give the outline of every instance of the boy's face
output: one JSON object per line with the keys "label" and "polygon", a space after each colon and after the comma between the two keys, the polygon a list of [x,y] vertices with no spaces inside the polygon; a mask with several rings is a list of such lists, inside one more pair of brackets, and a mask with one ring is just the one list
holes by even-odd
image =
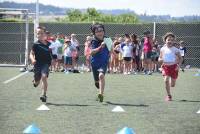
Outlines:
{"label": "boy's face", "polygon": [[103,40],[104,36],[104,30],[102,29],[99,29],[95,30],[95,35],[98,39]]}
{"label": "boy's face", "polygon": [[174,43],[174,39],[175,41],[174,37],[170,36],[169,35],[166,39],[166,44],[170,47],[172,47]]}
{"label": "boy's face", "polygon": [[37,31],[37,36],[38,40],[39,40],[43,41],[47,39],[47,36],[45,32],[43,32],[45,31],[41,29],[37,29],[36,33]]}
{"label": "boy's face", "polygon": [[131,41],[131,39],[129,38],[125,38],[125,43],[130,43]]}

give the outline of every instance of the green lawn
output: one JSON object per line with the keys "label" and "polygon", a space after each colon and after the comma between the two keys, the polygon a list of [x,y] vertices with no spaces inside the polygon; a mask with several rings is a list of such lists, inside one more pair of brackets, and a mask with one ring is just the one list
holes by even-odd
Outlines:
{"label": "green lawn", "polygon": [[[124,127],[126,126],[134,129],[137,134],[200,134],[200,114],[195,113],[200,109],[200,77],[196,77],[193,75],[197,72],[191,71],[181,72],[176,86],[173,90],[173,102],[164,102],[165,93],[163,80],[161,74],[153,74],[152,76],[136,75],[131,75],[127,76],[115,74],[110,74],[106,75],[106,81],[105,98],[103,104],[95,101],[96,95],[96,90],[93,84],[93,79],[91,73],[77,74],[72,74],[66,75],[62,73],[56,73],[50,74],[49,80],[48,101],[47,105],[50,109],[50,111],[37,111],[36,109],[42,104],[39,99],[40,93],[41,93],[40,88],[33,88],[31,81],[32,81],[33,73],[29,73],[5,85],[3,82],[19,74],[19,69],[11,68],[0,68],[0,134],[22,134],[24,129],[28,126],[34,123],[40,128],[43,134],[114,134]],[[111,112],[114,107],[119,105],[126,111],[123,113],[115,113]]]}

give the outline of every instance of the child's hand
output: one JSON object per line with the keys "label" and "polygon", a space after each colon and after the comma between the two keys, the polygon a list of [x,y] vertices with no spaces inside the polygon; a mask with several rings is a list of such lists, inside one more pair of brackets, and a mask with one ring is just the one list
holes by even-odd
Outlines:
{"label": "child's hand", "polygon": [[32,60],[32,65],[35,65],[36,64],[36,60],[34,60],[36,59]]}
{"label": "child's hand", "polygon": [[102,42],[101,44],[101,48],[104,48],[106,44],[104,43],[106,42]]}

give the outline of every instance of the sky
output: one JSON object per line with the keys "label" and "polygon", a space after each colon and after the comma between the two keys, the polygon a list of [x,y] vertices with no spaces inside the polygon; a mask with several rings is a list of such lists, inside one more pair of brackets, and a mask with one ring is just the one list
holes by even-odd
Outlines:
{"label": "sky", "polygon": [[[183,16],[192,15],[200,15],[200,0],[39,0],[40,3],[47,5],[52,5],[60,7],[76,8],[80,9],[91,7],[93,7],[97,9],[111,9],[109,10],[116,9],[128,9],[133,10],[138,14],[142,14],[146,13],[149,15],[170,15],[173,17]],[[35,0],[0,0],[0,2],[7,1],[12,1],[22,3],[32,3],[37,1]]]}

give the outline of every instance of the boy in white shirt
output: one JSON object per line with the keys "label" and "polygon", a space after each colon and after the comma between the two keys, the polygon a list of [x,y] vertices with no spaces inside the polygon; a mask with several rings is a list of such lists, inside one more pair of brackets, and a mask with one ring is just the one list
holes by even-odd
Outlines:
{"label": "boy in white shirt", "polygon": [[48,47],[51,49],[52,53],[52,62],[51,67],[52,65],[52,71],[58,71],[58,47],[61,47],[62,45],[62,44],[56,41],[56,35],[53,35],[51,43],[52,44]]}
{"label": "boy in white shirt", "polygon": [[68,74],[69,73],[69,69],[70,67],[73,71],[74,67],[73,69],[72,56],[74,50],[75,52],[76,48],[75,46],[71,44],[70,38],[65,38],[64,47],[63,51],[64,49],[64,57],[65,71],[64,70],[65,74]]}
{"label": "boy in white shirt", "polygon": [[170,91],[170,87],[175,87],[176,79],[178,78],[178,74],[179,66],[181,65],[182,61],[182,57],[181,57],[179,49],[173,46],[175,39],[175,35],[172,33],[166,33],[164,37],[164,41],[166,44],[162,47],[160,51],[159,62],[162,62],[162,73],[164,77],[165,86],[167,93],[167,95],[165,99],[166,101],[170,101],[172,100],[172,96]]}

